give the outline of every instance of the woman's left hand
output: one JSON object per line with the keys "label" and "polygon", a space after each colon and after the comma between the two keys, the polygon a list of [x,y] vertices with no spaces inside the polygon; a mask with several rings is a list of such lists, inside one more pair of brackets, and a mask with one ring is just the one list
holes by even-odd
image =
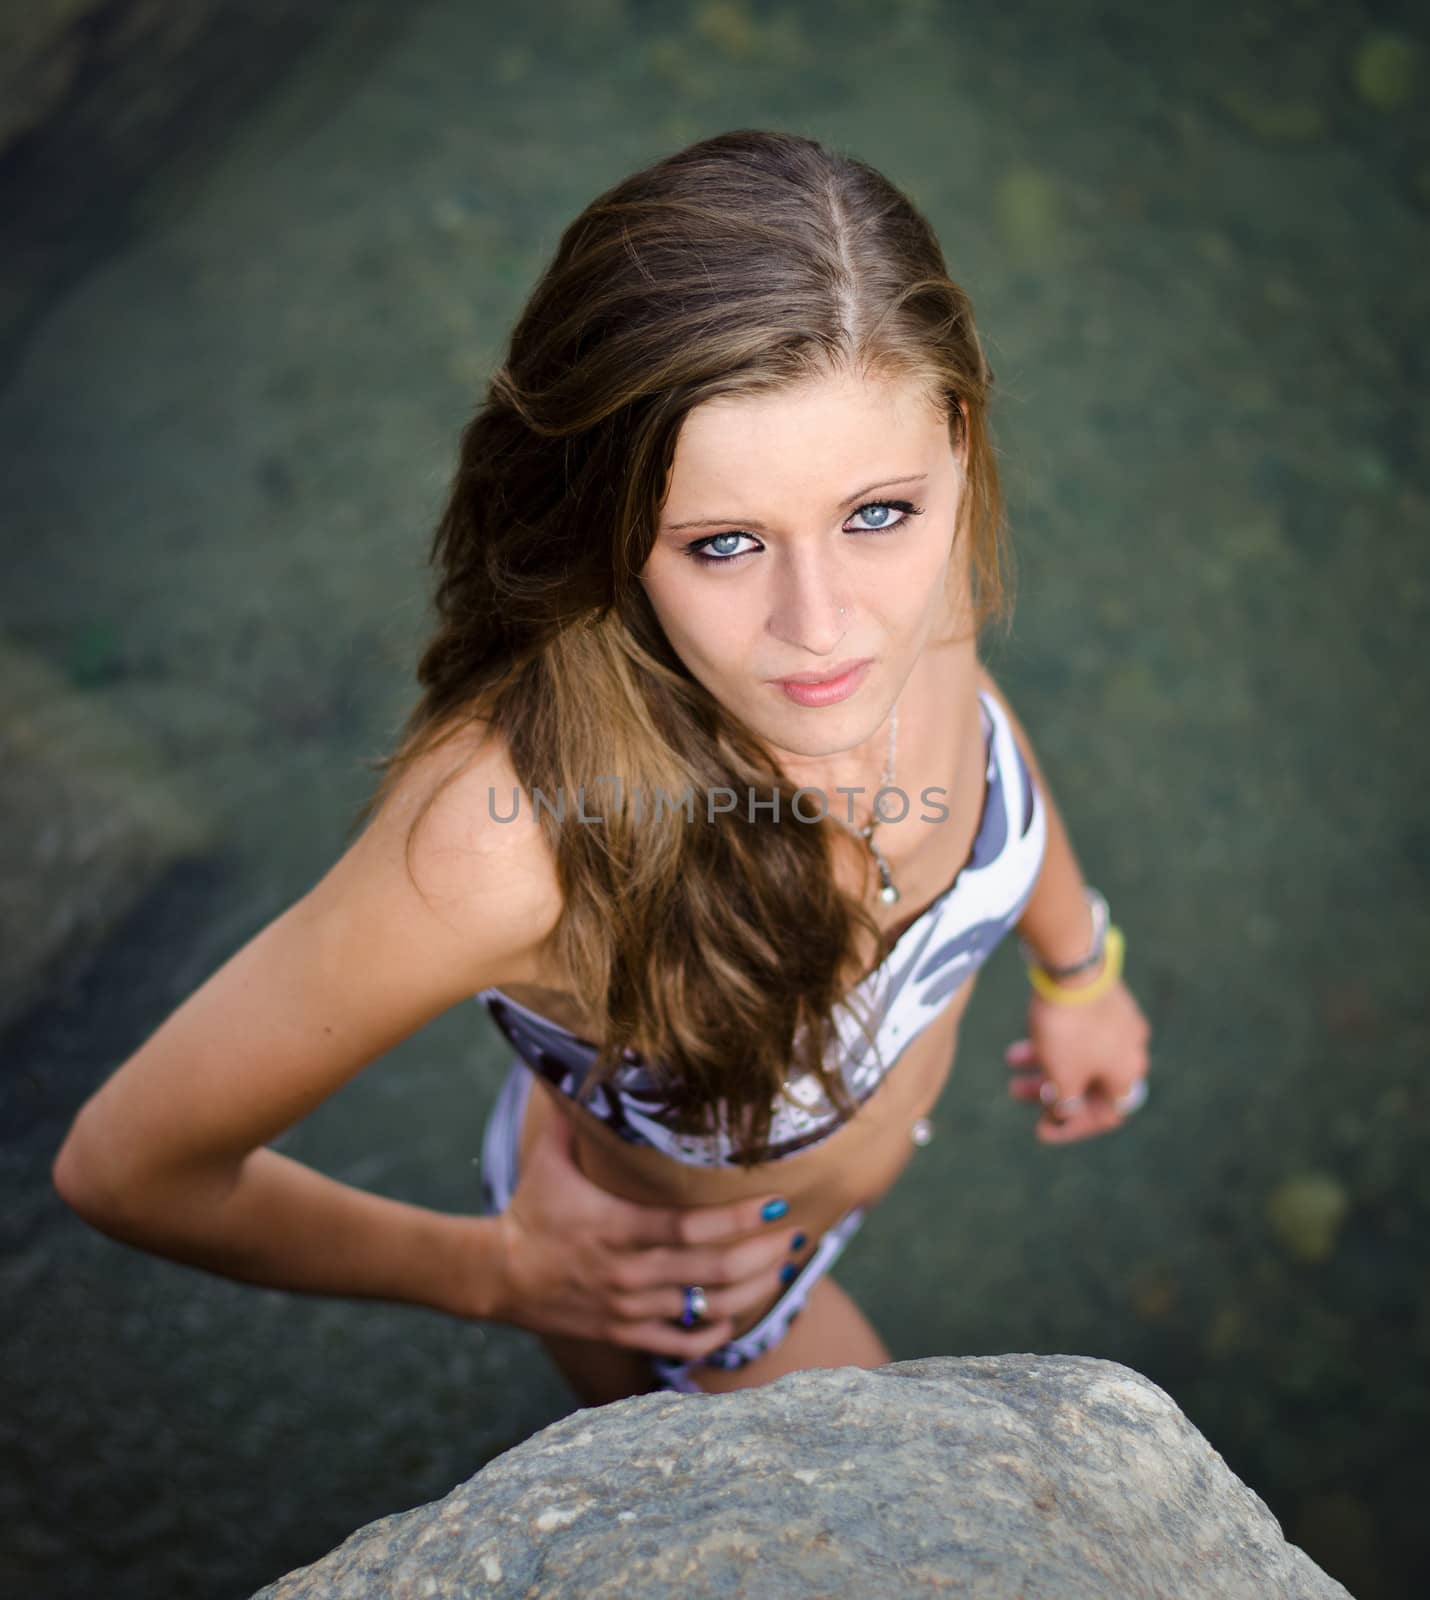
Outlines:
{"label": "woman's left hand", "polygon": [[1147,1076],[1151,1027],[1126,985],[1120,979],[1110,990],[1084,1005],[1070,1005],[1048,1000],[1034,990],[1029,995],[1028,1037],[1014,1042],[1005,1053],[1005,1061],[1016,1073],[1009,1086],[1014,1099],[1043,1103],[1043,1111],[1035,1127],[1035,1136],[1044,1143],[1064,1143],[1110,1131],[1125,1122],[1128,1113],[1117,1108],[1121,1099]]}

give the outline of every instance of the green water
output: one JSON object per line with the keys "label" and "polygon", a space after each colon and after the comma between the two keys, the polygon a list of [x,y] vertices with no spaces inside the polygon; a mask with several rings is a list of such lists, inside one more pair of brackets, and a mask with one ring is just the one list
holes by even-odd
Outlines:
{"label": "green water", "polygon": [[[1162,1384],[1306,1551],[1362,1600],[1407,1593],[1430,1559],[1417,1480],[1430,1412],[1427,1272],[1430,877],[1426,388],[1430,221],[1430,48],[1409,7],[1025,8],[1003,4],[576,4],[513,8],[432,0],[355,65],[339,28],[203,161],[156,166],[127,229],[29,325],[0,381],[0,627],[149,739],[219,821],[220,847],[167,880],[65,992],[9,1033],[3,1080],[6,1346],[0,1578],[16,1594],[245,1595],[376,1517],[433,1499],[575,1403],[530,1336],[393,1305],[305,1298],[234,1283],[116,1245],[75,1220],[49,1189],[48,1164],[76,1107],[221,960],[325,871],[405,704],[426,614],[425,548],[463,423],[519,305],[571,215],[618,176],[699,136],[748,124],[815,134],[887,171],[927,211],[976,307],[1001,391],[996,423],[1019,560],[1016,626],[988,659],[1033,738],[1086,872],[1128,935],[1127,979],[1155,1026],[1149,1104],[1113,1136],[1050,1149],[1004,1090],[1003,1046],[1021,1032],[1026,982],[1009,945],[989,963],[929,1144],[849,1248],[837,1271],[900,1358],[1009,1351],[1088,1353],[1124,1362]],[[340,1179],[448,1211],[479,1209],[475,1154],[506,1056],[477,1004],[455,1010],[370,1068],[276,1146]],[[1375,43],[1384,28],[1419,45],[1417,69]]]}

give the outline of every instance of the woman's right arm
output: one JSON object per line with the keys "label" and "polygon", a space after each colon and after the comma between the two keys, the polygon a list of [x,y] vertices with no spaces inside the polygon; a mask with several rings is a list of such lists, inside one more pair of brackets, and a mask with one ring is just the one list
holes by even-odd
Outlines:
{"label": "woman's right arm", "polygon": [[54,1185],[72,1209],[102,1232],[141,1248],[234,1278],[306,1292],[420,1303],[465,1316],[488,1317],[502,1313],[502,1255],[497,1218],[445,1214],[346,1186],[266,1146],[386,1051],[461,1000],[517,971],[560,912],[547,874],[536,871],[527,822],[495,823],[484,805],[496,758],[484,753],[436,799],[413,843],[410,876],[402,849],[416,802],[454,760],[439,753],[416,765],[325,877],[222,964],[82,1106],[52,1165]]}
{"label": "woman's right arm", "polygon": [[[608,1193],[578,1170],[566,1141],[554,1134],[537,1148],[507,1211],[496,1216],[447,1214],[386,1198],[337,1182],[266,1146],[379,1056],[455,1003],[520,975],[561,915],[560,899],[538,824],[525,813],[506,824],[491,818],[487,786],[510,795],[513,777],[503,758],[483,753],[438,796],[415,838],[409,876],[402,845],[419,796],[452,758],[404,778],[357,840],[317,885],[228,959],[82,1106],[52,1166],[55,1186],[74,1210],[102,1232],[155,1253],[242,1280],[305,1292],[420,1303],[455,1315],[598,1339],[688,1360],[703,1356],[732,1333],[732,1314],[763,1302],[778,1286],[788,1235],[762,1218],[763,1195],[702,1208],[643,1206]],[[684,1306],[682,1283],[708,1285],[712,1321],[689,1330],[668,1325]]]}

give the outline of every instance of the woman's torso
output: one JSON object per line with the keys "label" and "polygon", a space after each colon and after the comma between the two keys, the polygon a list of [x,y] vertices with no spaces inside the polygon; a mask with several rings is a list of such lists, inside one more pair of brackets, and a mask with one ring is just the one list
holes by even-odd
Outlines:
{"label": "woman's torso", "polygon": [[[916,1149],[913,1126],[932,1111],[952,1066],[959,1024],[977,980],[975,969],[912,1040],[854,1117],[808,1148],[753,1169],[687,1164],[653,1148],[630,1144],[538,1073],[522,1129],[519,1163],[550,1117],[564,1117],[574,1131],[576,1164],[592,1181],[628,1200],[650,1204],[712,1206],[774,1191],[790,1204],[780,1228],[807,1236],[808,1247],[851,1206],[873,1204],[895,1182]],[[928,651],[922,661],[914,718],[906,695],[901,697],[900,759],[895,782],[911,799],[906,822],[881,824],[878,838],[900,890],[900,902],[887,906],[872,892],[868,909],[891,941],[920,917],[967,860],[982,817],[986,786],[982,719],[978,708],[976,652],[970,644]],[[588,1040],[598,1035],[545,948],[502,977],[501,993]],[[917,797],[929,786],[941,788],[948,815],[941,821],[923,821]],[[766,1304],[736,1318],[736,1332],[753,1324],[769,1308]],[[852,864],[841,886],[857,894]]]}

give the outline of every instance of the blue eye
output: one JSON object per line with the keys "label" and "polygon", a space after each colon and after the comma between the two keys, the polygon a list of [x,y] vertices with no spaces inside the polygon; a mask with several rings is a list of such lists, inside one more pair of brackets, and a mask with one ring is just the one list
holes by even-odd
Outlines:
{"label": "blue eye", "polygon": [[[750,550],[727,550],[723,553],[706,553],[707,547],[712,550],[728,542],[736,542],[743,539],[753,539],[752,535],[736,532],[725,532],[704,537],[684,547],[683,554],[698,562],[708,565],[733,565],[754,552]],[[901,514],[899,520],[875,526],[857,527],[846,531],[868,534],[880,534],[894,531],[913,517],[923,514],[924,508],[915,506],[907,501],[894,500],[869,502],[857,508],[853,515],[858,517],[871,510],[881,511],[894,510]]]}
{"label": "blue eye", "polygon": [[721,549],[714,555],[703,553],[707,546],[712,550],[728,541],[737,541],[751,536],[732,532],[718,534],[686,546],[686,553],[696,560],[709,564],[727,564],[732,560],[750,552],[725,549]]}

